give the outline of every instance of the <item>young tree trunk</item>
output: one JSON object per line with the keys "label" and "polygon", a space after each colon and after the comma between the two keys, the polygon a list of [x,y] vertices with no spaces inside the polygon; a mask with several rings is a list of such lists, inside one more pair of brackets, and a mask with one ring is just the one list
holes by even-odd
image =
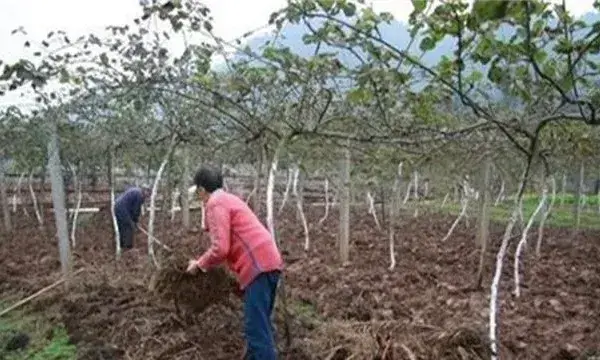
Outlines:
{"label": "young tree trunk", "polygon": [[445,195],[441,204],[440,208],[444,208],[447,202],[450,195],[450,193],[446,193],[446,195]]}
{"label": "young tree trunk", "polygon": [[274,211],[274,196],[275,178],[276,176],[280,149],[281,145],[276,148],[272,158],[270,166],[267,180],[266,199],[266,212],[267,210],[266,220],[268,228],[275,241],[275,234]]}
{"label": "young tree trunk", "polygon": [[550,202],[543,214],[539,225],[538,232],[538,236],[536,246],[536,257],[539,257],[541,254],[541,246],[543,237],[543,233],[545,222],[551,212],[555,202],[556,198],[556,181],[553,175],[550,180],[551,180],[551,192],[552,190]]}
{"label": "young tree trunk", "polygon": [[327,178],[325,178],[324,191],[325,192],[324,199],[325,204],[324,205],[325,208],[323,217],[319,220],[318,225],[320,226],[327,219],[329,212],[330,203],[329,202],[329,182]]}
{"label": "young tree trunk", "polygon": [[258,160],[254,185],[252,207],[255,213],[260,217],[261,210],[261,206],[262,196],[261,198],[262,190],[261,192],[262,186],[263,171],[265,160],[265,150],[261,145],[260,150],[257,161]]}
{"label": "young tree trunk", "polygon": [[448,240],[459,223],[462,218],[466,217],[469,200],[470,195],[469,186],[465,179],[463,187],[463,196],[461,200],[461,210],[459,214],[446,235],[440,242],[444,242]]}
{"label": "young tree trunk", "polygon": [[7,179],[5,175],[6,171],[4,163],[0,163],[0,204],[2,208],[4,227],[6,232],[12,232],[12,225],[11,214],[8,200],[7,191]]}
{"label": "young tree trunk", "polygon": [[389,269],[392,270],[396,267],[395,244],[395,229],[398,224],[400,206],[401,202],[401,192],[402,170],[403,164],[401,161],[398,166],[397,173],[394,182],[392,190],[392,197],[390,205],[389,217],[390,217],[388,224],[389,226],[389,242],[390,264]]}
{"label": "young tree trunk", "polygon": [[299,188],[298,184],[299,180],[300,168],[296,166],[294,177],[292,190],[294,196],[296,200],[297,211],[297,215],[300,219],[303,226],[305,237],[304,251],[308,251],[310,246],[310,242],[309,231],[307,221],[303,209],[302,193],[297,189]]}
{"label": "young tree trunk", "polygon": [[291,185],[293,181],[293,176],[294,174],[292,169],[288,169],[287,172],[287,178],[285,192],[284,192],[282,201],[278,211],[278,215],[281,214],[281,213],[285,206],[288,199],[291,186]]}
{"label": "young tree trunk", "polygon": [[148,238],[147,242],[148,246],[148,256],[151,263],[158,267],[159,265],[155,255],[153,244],[154,240],[154,224],[156,209],[156,199],[158,188],[159,182],[175,147],[176,141],[176,135],[173,135],[169,147],[157,172],[152,189],[150,200],[150,210],[149,214],[147,234],[148,234]]}
{"label": "young tree trunk", "polygon": [[477,288],[481,288],[483,279],[483,272],[485,261],[485,256],[487,252],[487,247],[489,235],[489,217],[490,189],[490,183],[492,162],[489,157],[485,160],[484,167],[484,174],[482,183],[480,185],[480,190],[481,196],[479,200],[479,228],[477,236],[480,247],[480,255],[479,262],[475,284]]}
{"label": "young tree trunk", "polygon": [[[498,353],[498,338],[497,321],[499,309],[498,306],[498,298],[499,288],[503,267],[503,263],[512,234],[513,230],[516,225],[522,208],[523,196],[533,161],[534,154],[528,160],[525,170],[522,175],[514,206],[504,232],[499,250],[496,256],[495,270],[490,288],[489,313],[489,327],[490,350],[492,354],[491,360],[496,360],[499,358]],[[535,150],[535,146],[531,147]]]}
{"label": "young tree trunk", "polygon": [[[297,167],[296,166],[296,171],[293,184],[292,185],[292,192],[296,200],[296,209],[297,207],[296,216],[296,220],[304,225],[305,223],[308,230],[308,224],[307,226],[305,214],[303,210],[304,208],[304,187],[306,175],[302,172],[299,163]],[[306,231],[305,235],[309,233]]]}
{"label": "young tree trunk", "polygon": [[120,257],[122,251],[120,245],[120,234],[117,220],[115,210],[115,196],[114,181],[113,184],[110,188],[110,197],[111,215],[113,226],[115,238],[115,254],[117,261]]}
{"label": "young tree trunk", "polygon": [[[71,239],[72,247],[75,248],[76,244],[76,231],[79,212],[81,206],[82,198],[82,183],[80,177],[78,177],[75,167],[72,165],[70,166],[73,176],[73,186],[76,193],[76,202],[75,207],[73,213],[71,231]],[[81,166],[78,167],[81,169]]]}
{"label": "young tree trunk", "polygon": [[413,183],[413,177],[411,176],[408,181],[406,191],[405,196],[403,200],[403,205],[405,205],[408,201],[410,197],[411,189],[411,187]]}
{"label": "young tree trunk", "polygon": [[44,224],[44,218],[40,209],[40,207],[37,201],[37,197],[35,193],[33,185],[33,181],[34,171],[32,170],[29,176],[28,183],[31,199],[32,197],[32,202],[35,215],[39,225],[40,229],[43,228]]}
{"label": "young tree trunk", "polygon": [[65,198],[63,177],[61,169],[58,128],[55,120],[51,120],[50,127],[50,139],[48,145],[48,164],[50,175],[52,200],[59,247],[59,254],[62,272],[65,276],[69,274],[71,270],[71,252],[69,240],[69,235],[66,210],[65,205]]}
{"label": "young tree trunk", "polygon": [[561,188],[560,205],[561,207],[564,206],[564,202],[566,197],[566,189],[567,179],[566,174],[563,174],[562,177]]}
{"label": "young tree trunk", "polygon": [[385,224],[387,220],[386,207],[386,190],[384,186],[380,186],[379,193],[379,195],[381,199],[380,209],[381,213],[381,220],[382,224]]}
{"label": "young tree trunk", "polygon": [[505,188],[505,184],[504,179],[501,179],[501,184],[500,189],[496,198],[495,203],[494,201],[494,206],[498,206],[503,199]]}
{"label": "young tree trunk", "polygon": [[414,190],[413,197],[415,201],[418,201],[419,199],[418,188],[419,190],[419,175],[418,171],[415,170],[414,173]]}
{"label": "young tree trunk", "polygon": [[181,196],[182,218],[183,227],[187,230],[190,229],[190,221],[189,190],[188,192],[189,185],[188,183],[190,179],[190,150],[187,144],[183,150],[183,173],[181,181],[180,192]]}
{"label": "young tree trunk", "polygon": [[580,163],[580,169],[578,179],[578,184],[576,200],[574,206],[574,213],[576,225],[575,230],[578,231],[580,227],[581,218],[582,204],[583,193],[584,183],[584,175],[585,169],[583,160]]}
{"label": "young tree trunk", "polygon": [[106,173],[107,177],[108,187],[112,189],[114,180],[113,168],[113,158],[114,156],[112,147],[107,150],[106,167]]}
{"label": "young tree trunk", "polygon": [[[25,175],[24,171],[23,173],[21,173],[17,182],[14,188],[14,191],[12,199],[13,211],[13,213],[17,213],[18,203],[21,202],[21,206],[25,209],[24,205],[21,201],[21,187],[23,179]],[[26,209],[24,214],[28,215]]]}
{"label": "young tree trunk", "polygon": [[374,199],[370,191],[367,191],[368,212],[368,214],[372,215],[374,219],[374,221],[378,230],[381,230],[381,226],[376,213],[376,207],[375,209]]}
{"label": "young tree trunk", "polygon": [[351,190],[350,167],[351,169],[351,151],[349,141],[344,151],[344,159],[342,160],[341,179],[340,213],[339,244],[339,251],[341,263],[344,265],[348,263],[349,259],[350,227],[350,212]]}
{"label": "young tree trunk", "polygon": [[596,180],[596,194],[597,208],[597,212],[600,213],[600,177]]}
{"label": "young tree trunk", "polygon": [[515,253],[514,266],[514,293],[515,297],[520,297],[520,282],[519,269],[521,254],[523,250],[527,243],[527,239],[528,233],[532,225],[534,220],[538,214],[544,206],[547,198],[547,187],[548,186],[544,185],[542,196],[538,205],[531,216],[524,230],[523,231]]}

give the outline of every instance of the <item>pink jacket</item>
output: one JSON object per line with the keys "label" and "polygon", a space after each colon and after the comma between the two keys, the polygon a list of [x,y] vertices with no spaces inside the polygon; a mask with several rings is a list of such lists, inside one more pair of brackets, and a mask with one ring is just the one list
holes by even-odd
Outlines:
{"label": "pink jacket", "polygon": [[246,288],[260,273],[283,269],[283,260],[270,232],[266,229],[246,203],[238,197],[219,189],[212,193],[205,206],[206,223],[211,240],[211,246],[198,260],[198,266],[203,269],[208,269],[225,262],[229,268],[236,276],[242,290]]}

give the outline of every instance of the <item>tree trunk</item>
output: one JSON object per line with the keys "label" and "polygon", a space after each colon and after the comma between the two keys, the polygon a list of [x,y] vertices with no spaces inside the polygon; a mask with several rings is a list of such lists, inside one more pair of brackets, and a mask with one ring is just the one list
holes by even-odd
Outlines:
{"label": "tree trunk", "polygon": [[150,208],[148,220],[147,236],[148,252],[148,256],[150,263],[157,267],[159,266],[158,262],[155,255],[153,244],[155,239],[154,236],[154,226],[156,210],[156,199],[158,192],[158,187],[164,171],[175,148],[176,142],[176,135],[173,135],[171,139],[169,147],[156,174],[151,191],[150,202]]}
{"label": "tree trunk", "polygon": [[189,188],[190,171],[189,167],[190,157],[190,151],[187,145],[183,150],[184,163],[183,164],[183,174],[180,187],[182,214],[182,221],[184,229],[188,230],[190,227],[190,218],[189,197],[188,186]]}
{"label": "tree trunk", "polygon": [[340,212],[339,245],[340,259],[343,265],[349,261],[350,225],[350,212],[351,190],[350,167],[351,169],[351,153],[349,143],[344,150],[344,159],[342,160],[341,181]]}
{"label": "tree trunk", "polygon": [[113,187],[114,178],[113,173],[113,152],[111,148],[107,151],[106,166],[106,171],[108,187],[109,189]]}
{"label": "tree trunk", "polygon": [[402,172],[403,163],[401,162],[398,167],[395,179],[393,184],[392,191],[392,198],[390,202],[390,206],[388,228],[388,232],[390,263],[389,269],[392,270],[396,267],[395,246],[395,230],[399,223],[400,206],[402,198],[401,190]]}
{"label": "tree trunk", "polygon": [[564,203],[566,195],[566,183],[567,181],[566,174],[563,174],[562,177],[561,188],[560,205],[561,207],[564,206]]}
{"label": "tree trunk", "polygon": [[255,194],[254,192],[254,197],[252,201],[252,207],[257,216],[260,216],[261,210],[261,204],[262,185],[263,171],[265,160],[265,152],[263,147],[261,145],[260,152],[258,158],[258,162],[256,170],[256,176],[254,184]]}
{"label": "tree trunk", "polygon": [[61,270],[64,275],[68,275],[71,269],[71,258],[66,210],[65,205],[65,198],[60,156],[58,128],[55,120],[51,120],[50,139],[48,146],[48,156],[49,160],[48,165],[50,174],[51,186],[52,200],[54,211],[59,248],[59,254],[61,265]]}
{"label": "tree trunk", "polygon": [[12,231],[12,225],[11,216],[8,199],[7,192],[7,179],[5,175],[6,169],[2,159],[2,163],[0,163],[0,205],[2,208],[3,217],[4,223],[4,227],[5,231],[10,232]]}
{"label": "tree trunk", "polygon": [[581,218],[582,204],[583,191],[584,183],[584,175],[585,169],[583,160],[580,164],[580,169],[578,179],[578,185],[576,198],[574,206],[574,214],[576,226],[575,225],[575,230],[578,231],[580,227]]}
{"label": "tree trunk", "polygon": [[491,159],[487,158],[484,164],[484,175],[480,187],[480,193],[481,195],[479,201],[480,208],[479,215],[479,230],[477,236],[480,247],[480,256],[476,280],[476,288],[480,288],[482,286],[483,276],[483,271],[489,235],[489,217],[490,189],[490,177],[492,162],[491,164]]}
{"label": "tree trunk", "polygon": [[386,224],[387,220],[386,209],[385,192],[385,189],[382,185],[380,188],[379,195],[381,199],[380,209],[381,215],[381,220],[382,224]]}

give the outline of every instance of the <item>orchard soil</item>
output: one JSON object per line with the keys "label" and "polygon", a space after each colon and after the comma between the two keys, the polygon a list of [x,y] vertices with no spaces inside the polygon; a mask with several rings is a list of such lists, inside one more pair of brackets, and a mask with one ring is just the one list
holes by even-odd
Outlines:
{"label": "orchard soil", "polygon": [[[493,225],[483,290],[472,288],[479,256],[473,223],[469,229],[462,223],[446,243],[440,242],[454,219],[436,215],[404,216],[396,239],[397,267],[390,271],[387,235],[377,231],[371,217],[357,210],[352,214],[350,263],[342,267],[336,259],[338,215],[333,210],[321,227],[316,226],[323,212],[323,207],[307,207],[312,248],[307,255],[303,250],[303,229],[291,205],[277,220],[279,240],[286,262],[285,280],[291,324],[292,346],[285,349],[282,302],[276,305],[276,324],[282,359],[489,359],[487,333],[489,290],[496,252],[503,228]],[[114,239],[109,212],[103,210],[79,226],[74,253],[74,267],[87,269],[68,284],[68,289],[55,289],[31,302],[26,308],[28,312],[38,312],[66,326],[72,342],[78,345],[80,359],[238,359],[243,353],[241,301],[232,293],[226,300],[200,313],[179,309],[151,290],[153,271],[146,254],[146,239],[140,232],[136,236],[136,249],[124,254],[118,263],[114,258]],[[501,308],[500,315],[501,359],[592,359],[582,354],[600,343],[600,232],[582,232],[573,239],[570,230],[546,229],[542,258],[537,260],[530,245],[522,260],[522,293],[520,298],[513,297],[513,254],[517,243],[512,242],[504,267],[500,296]],[[17,229],[0,242],[0,297],[6,304],[16,301],[58,280],[60,267],[52,217],[48,216],[45,230],[39,230],[33,219],[15,220]],[[200,253],[209,243],[202,231],[183,231],[180,223],[161,215],[155,225],[157,239],[192,256]],[[199,213],[193,212],[194,219],[199,225]]]}

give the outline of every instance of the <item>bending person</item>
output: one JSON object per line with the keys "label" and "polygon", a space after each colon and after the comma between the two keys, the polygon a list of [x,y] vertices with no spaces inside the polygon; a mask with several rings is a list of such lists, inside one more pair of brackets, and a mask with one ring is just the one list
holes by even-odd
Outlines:
{"label": "bending person", "polygon": [[275,302],[276,290],[283,266],[282,256],[271,234],[243,200],[234,195],[222,190],[223,182],[221,172],[202,167],[195,176],[194,180],[200,200],[204,202],[206,211],[206,222],[211,239],[211,247],[196,260],[190,260],[187,271],[193,273],[199,270],[205,271],[224,262],[235,274],[243,294],[244,312],[244,328],[247,345],[246,360],[276,360],[277,354],[271,317]]}
{"label": "bending person", "polygon": [[132,187],[128,189],[117,198],[115,202],[115,212],[119,233],[120,247],[123,249],[129,249],[133,248],[133,243],[134,233],[137,228],[142,206],[150,194],[150,188],[144,185],[140,187]]}

